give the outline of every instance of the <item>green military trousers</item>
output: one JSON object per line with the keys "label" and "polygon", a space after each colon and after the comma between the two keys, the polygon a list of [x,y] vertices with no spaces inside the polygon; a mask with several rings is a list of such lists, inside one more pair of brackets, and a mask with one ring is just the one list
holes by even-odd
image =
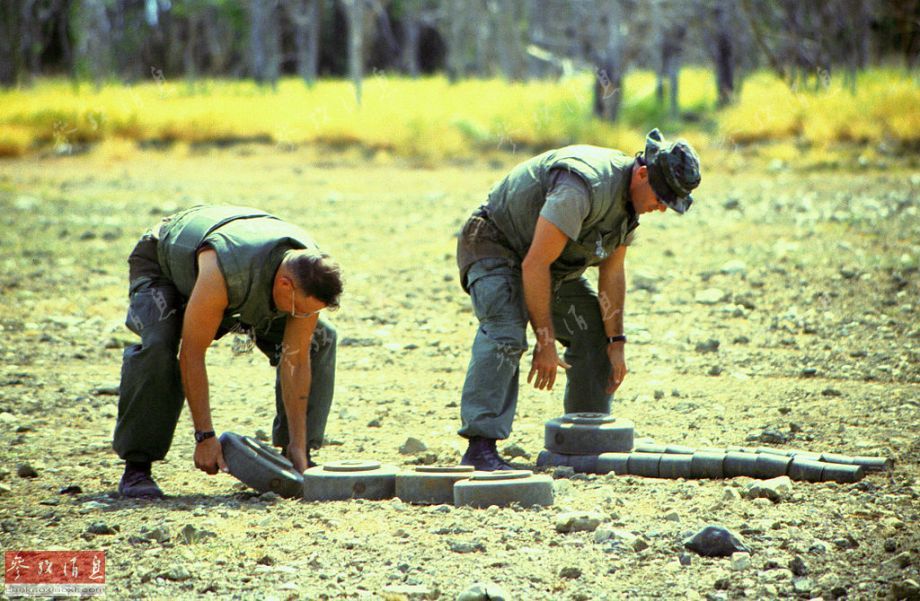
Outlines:
{"label": "green military trousers", "polygon": [[[505,258],[484,258],[473,264],[468,273],[469,288],[474,311],[479,323],[473,344],[471,357],[461,397],[461,437],[477,436],[495,439],[505,439],[510,435],[517,402],[520,358],[527,348],[526,331],[528,321],[520,264]],[[586,279],[582,278],[562,283],[552,298],[552,319],[557,340],[565,347],[564,360],[572,367],[567,370],[564,403],[564,412],[610,412],[612,395],[605,393],[611,368],[606,351],[606,339],[599,301],[596,293]]]}
{"label": "green military trousers", "polygon": [[[180,341],[185,302],[174,285],[160,271],[152,259],[156,241],[143,238],[129,260],[133,275],[129,288],[130,304],[126,321],[128,328],[140,336],[141,342],[124,349],[119,392],[118,414],[112,446],[122,459],[139,462],[162,460],[169,450],[184,402],[184,396],[177,354]],[[315,449],[321,446],[333,397],[336,355],[336,330],[321,318],[315,330],[311,348],[311,384],[306,421],[309,447]],[[275,367],[280,363],[285,319],[279,319],[269,331],[256,334],[255,343]],[[281,393],[280,373],[276,373],[275,390],[276,414],[273,425],[273,444],[286,447],[289,441],[288,426]],[[134,270],[138,262],[144,262],[145,270]],[[218,333],[218,338],[229,331],[223,328]]]}

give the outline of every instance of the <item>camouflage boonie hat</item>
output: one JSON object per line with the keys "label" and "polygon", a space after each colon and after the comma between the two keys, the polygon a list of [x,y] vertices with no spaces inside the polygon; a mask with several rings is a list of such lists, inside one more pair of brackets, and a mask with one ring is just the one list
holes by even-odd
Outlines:
{"label": "camouflage boonie hat", "polygon": [[667,142],[656,127],[646,135],[645,159],[647,164],[650,184],[654,192],[663,203],[682,215],[691,206],[693,199],[690,194],[701,182],[699,156],[686,140],[679,139],[674,142]]}

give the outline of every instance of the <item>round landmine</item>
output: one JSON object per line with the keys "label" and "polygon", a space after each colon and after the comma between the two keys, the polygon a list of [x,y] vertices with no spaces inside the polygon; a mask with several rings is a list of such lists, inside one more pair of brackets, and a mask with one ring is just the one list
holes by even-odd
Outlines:
{"label": "round landmine", "polygon": [[453,487],[456,482],[468,478],[474,471],[474,466],[419,466],[413,471],[407,471],[398,473],[395,478],[395,496],[404,501],[415,504],[453,504]]}
{"label": "round landmine", "polygon": [[785,455],[767,454],[758,454],[756,460],[754,477],[762,479],[769,479],[787,474],[788,468],[793,458]]}
{"label": "round landmine", "polygon": [[547,421],[545,425],[545,448],[551,452],[574,455],[598,454],[608,452],[627,452],[632,449],[634,441],[634,424],[628,420],[616,418],[608,414],[600,413],[570,413]]}
{"label": "round landmine", "polygon": [[625,475],[630,473],[628,470],[628,460],[631,453],[601,453],[597,459],[597,473],[602,474],[606,474],[613,473],[617,475]]}
{"label": "round landmine", "polygon": [[573,468],[575,472],[582,473],[607,473],[605,472],[598,472],[598,455],[566,455],[544,450],[538,455],[536,463],[537,467],[557,466],[568,466]]}
{"label": "round landmine", "polygon": [[641,453],[654,453],[661,454],[667,452],[667,446],[665,445],[654,443],[641,442],[637,443],[631,451]]}
{"label": "round landmine", "polygon": [[273,492],[284,497],[291,498],[301,496],[303,488],[303,478],[293,467],[292,463],[272,448],[250,437],[230,432],[224,432],[219,439],[221,444],[223,457],[231,474],[246,485],[262,493]]}
{"label": "round landmine", "polygon": [[661,457],[659,465],[659,473],[660,477],[674,479],[681,478],[690,479],[692,472],[691,468],[692,462],[692,455],[688,454],[666,454]]}
{"label": "round landmine", "polygon": [[663,455],[659,453],[630,453],[628,459],[628,474],[649,477],[659,477],[659,464]]}
{"label": "round landmine", "polygon": [[308,469],[304,472],[302,492],[304,501],[315,501],[345,500],[357,498],[375,500],[392,498],[395,493],[395,481],[397,468],[389,465],[382,465],[377,461],[343,460]]}
{"label": "round landmine", "polygon": [[840,483],[852,483],[857,482],[864,477],[864,469],[858,465],[850,465],[831,463],[826,463],[822,475],[822,481],[834,481]]}
{"label": "round landmine", "polygon": [[483,508],[493,505],[500,506],[508,506],[515,503],[525,507],[536,505],[548,506],[553,504],[554,496],[552,479],[548,476],[533,475],[530,470],[505,470],[490,472],[475,472],[467,479],[455,482],[453,499],[456,506],[468,506]]}
{"label": "round landmine", "polygon": [[723,463],[723,471],[724,477],[753,476],[755,474],[758,456],[757,454],[738,451],[733,451],[726,454]]}
{"label": "round landmine", "polygon": [[822,453],[820,460],[827,463],[831,463],[849,465],[853,463],[852,457],[840,454],[830,453]]}
{"label": "round landmine", "polygon": [[867,471],[879,471],[891,469],[893,465],[893,461],[891,459],[883,457],[875,457],[855,456],[852,458],[853,464],[862,466]]}
{"label": "round landmine", "polygon": [[815,453],[807,451],[798,450],[794,450],[789,453],[795,458],[804,460],[815,461],[821,461],[821,457],[820,453]]}
{"label": "round landmine", "polygon": [[790,451],[775,448],[771,447],[758,447],[755,451],[759,454],[763,454],[785,456],[790,456]]}
{"label": "round landmine", "polygon": [[818,482],[823,481],[823,471],[826,464],[822,462],[800,458],[796,455],[792,460],[788,468],[788,475],[791,479],[799,481]]}
{"label": "round landmine", "polygon": [[718,452],[702,452],[697,452],[692,455],[691,470],[691,477],[703,479],[705,478],[716,479],[724,477],[724,461],[727,454]]}
{"label": "round landmine", "polygon": [[665,449],[664,453],[672,454],[676,454],[691,455],[697,450],[691,447],[679,445],[668,445]]}

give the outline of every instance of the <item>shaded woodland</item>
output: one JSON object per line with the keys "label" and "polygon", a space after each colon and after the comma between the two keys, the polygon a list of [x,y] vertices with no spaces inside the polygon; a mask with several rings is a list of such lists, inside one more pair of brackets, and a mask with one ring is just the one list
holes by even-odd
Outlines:
{"label": "shaded woodland", "polygon": [[731,103],[746,73],[765,67],[782,76],[790,85],[819,87],[831,74],[843,73],[854,88],[858,71],[870,65],[887,64],[913,70],[920,52],[920,0],[606,0],[4,0],[0,5],[0,86],[28,85],[39,76],[63,76],[102,84],[114,80],[129,84],[147,79],[249,78],[271,87],[283,76],[300,76],[308,86],[319,77],[350,77],[360,100],[361,80],[369,74],[396,73],[414,77],[443,71],[452,79],[499,76],[511,80],[558,77],[586,69],[595,73],[594,112],[616,121],[623,93],[623,74],[636,67],[657,72],[657,98],[678,113],[678,77],[682,64],[710,65],[716,75],[719,105]]}

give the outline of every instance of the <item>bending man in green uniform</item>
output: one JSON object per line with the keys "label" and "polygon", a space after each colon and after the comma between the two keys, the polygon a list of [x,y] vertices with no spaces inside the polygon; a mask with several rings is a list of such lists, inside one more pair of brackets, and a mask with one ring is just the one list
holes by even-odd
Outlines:
{"label": "bending man in green uniform", "polygon": [[[579,145],[548,151],[518,165],[490,191],[488,202],[477,210],[464,226],[457,248],[462,287],[470,294],[479,324],[462,393],[460,434],[470,442],[461,462],[485,471],[511,469],[496,451],[496,440],[509,437],[518,397],[519,361],[527,346],[526,326],[529,321],[537,338],[528,379],[538,389],[552,390],[559,366],[566,369],[565,412],[609,412],[612,395],[627,374],[624,347],[625,254],[640,214],[671,209],[683,214],[693,202],[690,193],[700,182],[698,155],[685,141],[668,143],[656,128],[647,135],[645,151],[633,157],[611,149]],[[599,266],[598,295],[582,274],[590,266]],[[564,360],[557,355],[556,340],[565,346]]]}
{"label": "bending man in green uniform", "polygon": [[342,286],[339,269],[303,230],[257,209],[220,206],[198,206],[170,217],[142,237],[129,257],[130,306],[125,324],[141,337],[141,342],[124,349],[118,413],[112,446],[126,463],[118,492],[124,496],[158,498],[164,495],[151,476],[151,463],[166,457],[186,396],[195,430],[194,466],[210,474],[227,470],[212,422],[205,354],[211,342],[229,332],[245,333],[276,367],[276,415],[273,426],[273,443],[283,448],[299,472],[311,465],[309,449],[320,447],[333,395],[336,341],[335,329],[317,315],[323,308],[337,308]]}

